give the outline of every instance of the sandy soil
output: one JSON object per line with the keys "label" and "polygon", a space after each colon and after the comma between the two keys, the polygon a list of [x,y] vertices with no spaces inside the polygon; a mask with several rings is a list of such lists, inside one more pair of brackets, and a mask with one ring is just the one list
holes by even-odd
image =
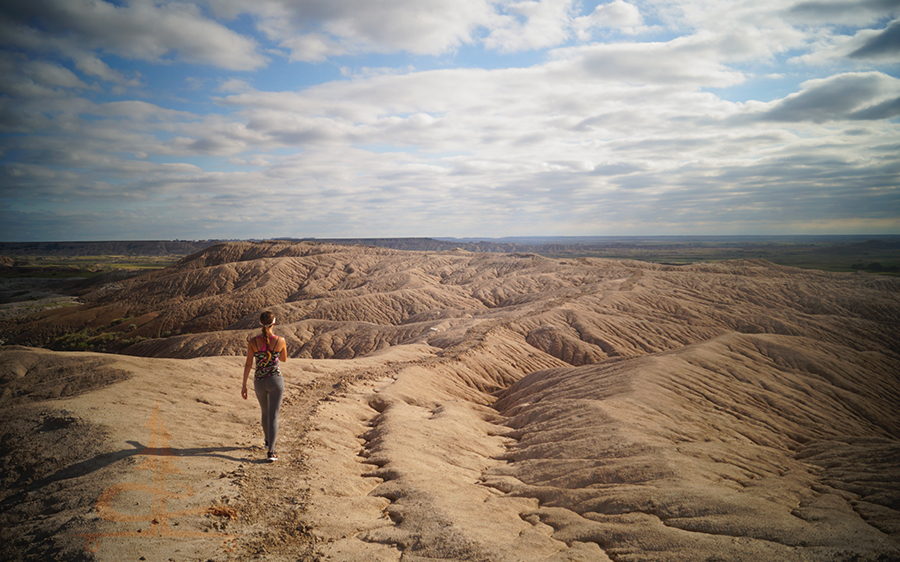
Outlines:
{"label": "sandy soil", "polygon": [[[758,261],[673,267],[600,260],[549,260],[535,256],[403,252],[296,244],[229,245],[202,252],[165,271],[99,291],[80,309],[52,312],[24,327],[39,332],[43,322],[88,323],[114,314],[131,316],[135,331],[208,324],[212,330],[149,340],[128,351],[144,356],[56,352],[12,345],[0,348],[1,557],[5,560],[550,560],[829,560],[900,560],[900,369],[900,283],[893,279],[795,270]],[[275,310],[293,357],[283,367],[287,387],[276,464],[264,463],[257,404],[240,399],[241,347],[251,333],[252,317],[265,307]]]}

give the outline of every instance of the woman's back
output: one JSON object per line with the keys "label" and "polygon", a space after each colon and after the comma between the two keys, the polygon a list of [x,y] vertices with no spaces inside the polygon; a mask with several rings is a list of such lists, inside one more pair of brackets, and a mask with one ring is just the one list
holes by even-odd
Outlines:
{"label": "woman's back", "polygon": [[279,354],[277,350],[280,342],[280,338],[276,336],[269,338],[265,338],[262,335],[254,337],[251,341],[251,348],[254,350],[253,355],[256,362],[255,379],[267,378],[273,376],[280,375],[279,363]]}

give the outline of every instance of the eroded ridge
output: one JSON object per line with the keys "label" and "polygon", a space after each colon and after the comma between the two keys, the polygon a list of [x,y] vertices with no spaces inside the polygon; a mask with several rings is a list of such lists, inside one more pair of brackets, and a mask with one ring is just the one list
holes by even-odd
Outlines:
{"label": "eroded ridge", "polygon": [[[317,453],[311,461],[312,496],[309,523],[323,539],[318,552],[336,559],[469,559],[502,560],[541,559],[565,547],[548,537],[549,527],[522,519],[521,513],[537,506],[533,500],[510,497],[482,483],[482,475],[488,468],[499,466],[509,440],[498,413],[488,405],[494,400],[488,390],[497,390],[520,376],[509,366],[512,362],[527,370],[562,363],[555,359],[538,357],[522,338],[501,328],[481,336],[470,348],[448,358],[441,349],[422,345],[420,359],[398,366],[381,381],[355,386],[321,406],[314,419],[319,428],[310,435]],[[505,355],[474,352],[505,349]]]}
{"label": "eroded ridge", "polygon": [[[419,253],[310,244],[221,244],[166,270],[106,288],[76,310],[51,312],[22,326],[34,338],[65,325],[149,338],[127,348],[129,380],[109,379],[103,390],[86,385],[86,396],[111,396],[121,412],[159,396],[207,420],[202,436],[183,429],[181,438],[229,440],[234,427],[258,436],[254,404],[235,404],[233,382],[216,369],[241,355],[261,309],[275,310],[293,358],[286,363],[283,460],[271,467],[233,456],[193,459],[199,463],[237,462],[241,467],[221,473],[239,486],[238,520],[222,524],[239,539],[230,559],[457,560],[878,560],[898,557],[897,471],[900,343],[900,283],[896,279],[802,271],[753,260],[677,267],[593,259],[555,260],[528,254]],[[4,369],[9,401],[26,401],[31,368]],[[74,369],[74,357],[47,353],[61,369]],[[101,418],[84,399],[79,416]],[[241,436],[249,455],[261,444]],[[139,355],[194,358],[187,361],[143,358]],[[205,389],[216,380],[216,399]]]}
{"label": "eroded ridge", "polygon": [[[892,385],[894,360],[797,337],[734,334],[672,352],[604,365],[549,370],[530,374],[503,393],[496,406],[518,439],[508,452],[509,465],[488,470],[485,482],[511,495],[538,498],[542,506],[532,514],[555,529],[553,537],[564,542],[594,541],[616,560],[694,560],[716,555],[728,560],[773,559],[785,560],[830,559],[879,560],[900,555],[897,472],[896,458],[900,428],[893,413],[900,397]],[[873,455],[883,455],[884,461],[867,466]]]}

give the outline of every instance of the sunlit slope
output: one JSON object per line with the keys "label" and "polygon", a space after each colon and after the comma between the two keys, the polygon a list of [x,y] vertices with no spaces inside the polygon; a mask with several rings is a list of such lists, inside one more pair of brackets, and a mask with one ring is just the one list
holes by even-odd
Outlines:
{"label": "sunlit slope", "polygon": [[555,539],[598,542],[610,556],[629,560],[704,559],[715,554],[727,560],[828,558],[850,550],[867,559],[900,547],[900,517],[896,510],[900,492],[900,420],[896,414],[900,399],[896,358],[797,336],[732,334],[675,351],[601,365],[537,371],[506,390],[497,404],[516,440],[505,457],[510,463],[490,471],[485,481],[505,492],[541,500],[535,515],[555,529]]}
{"label": "sunlit slope", "polygon": [[442,349],[463,341],[467,330],[485,324],[503,324],[525,337],[531,346],[573,365],[590,364],[612,357],[627,357],[675,349],[731,332],[804,335],[839,344],[849,337],[874,345],[898,346],[897,334],[866,327],[873,323],[898,322],[894,298],[897,281],[868,275],[838,275],[780,267],[766,262],[742,261],[677,267],[597,259],[557,260],[526,254],[425,253],[303,243],[226,243],[204,250],[165,270],[105,287],[86,296],[84,307],[54,313],[30,326],[32,336],[85,326],[102,327],[122,338],[152,338],[126,351],[134,354],[181,357],[240,353],[261,309],[274,309],[293,356],[350,358],[389,346],[425,339]]}

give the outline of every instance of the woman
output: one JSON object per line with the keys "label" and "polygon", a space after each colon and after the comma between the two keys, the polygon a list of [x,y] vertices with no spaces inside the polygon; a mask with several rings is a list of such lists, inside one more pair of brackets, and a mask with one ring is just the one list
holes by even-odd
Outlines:
{"label": "woman", "polygon": [[275,323],[275,315],[267,310],[261,314],[262,335],[249,339],[243,377],[242,398],[246,400],[248,396],[247,379],[255,358],[256,364],[254,380],[254,389],[261,408],[261,419],[264,432],[268,463],[276,461],[275,445],[277,438],[279,412],[284,390],[284,382],[280,372],[279,361],[283,362],[287,359],[285,338],[274,335],[272,328]]}

